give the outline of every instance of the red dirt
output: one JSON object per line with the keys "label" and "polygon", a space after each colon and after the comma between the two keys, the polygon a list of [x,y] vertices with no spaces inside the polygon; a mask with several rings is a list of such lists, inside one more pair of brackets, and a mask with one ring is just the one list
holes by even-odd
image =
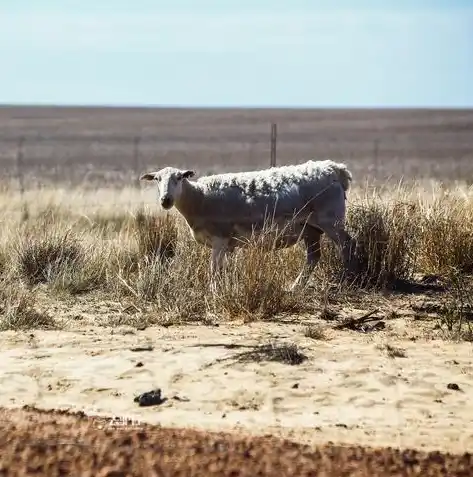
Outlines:
{"label": "red dirt", "polygon": [[336,446],[331,444],[314,448],[270,437],[251,438],[221,433],[204,433],[191,430],[169,429],[145,425],[133,428],[112,428],[107,420],[88,417],[81,413],[69,413],[61,411],[41,411],[27,407],[17,410],[0,409],[0,476],[88,476],[92,477],[149,476],[276,476],[281,477],[328,476],[468,476],[473,475],[473,454],[458,456],[436,452],[428,453],[412,450]]}

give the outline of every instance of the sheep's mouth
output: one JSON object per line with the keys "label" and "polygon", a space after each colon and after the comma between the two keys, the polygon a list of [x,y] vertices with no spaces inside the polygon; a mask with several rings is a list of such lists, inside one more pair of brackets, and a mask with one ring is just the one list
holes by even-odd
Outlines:
{"label": "sheep's mouth", "polygon": [[163,209],[168,210],[172,208],[174,204],[174,203],[172,199],[164,199],[161,201],[161,205]]}

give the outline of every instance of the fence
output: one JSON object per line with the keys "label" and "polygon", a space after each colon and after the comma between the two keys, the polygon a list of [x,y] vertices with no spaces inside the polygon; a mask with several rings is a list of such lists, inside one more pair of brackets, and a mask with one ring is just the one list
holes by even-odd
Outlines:
{"label": "fence", "polygon": [[89,188],[136,184],[139,176],[144,170],[171,165],[196,169],[198,175],[217,172],[244,170],[299,162],[311,158],[330,158],[348,163],[356,178],[387,179],[432,177],[442,180],[473,179],[473,138],[460,140],[440,134],[431,134],[404,136],[389,131],[369,131],[359,135],[350,131],[337,135],[309,128],[282,127],[275,123],[267,123],[265,128],[244,131],[228,128],[225,134],[203,134],[174,131],[164,134],[120,135],[54,134],[44,135],[0,136],[0,165],[3,181],[17,184],[19,191],[44,185],[59,184]]}

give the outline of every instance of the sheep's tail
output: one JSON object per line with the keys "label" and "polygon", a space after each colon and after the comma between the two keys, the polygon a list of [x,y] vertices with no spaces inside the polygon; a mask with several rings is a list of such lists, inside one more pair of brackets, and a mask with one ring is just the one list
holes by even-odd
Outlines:
{"label": "sheep's tail", "polygon": [[338,180],[342,186],[345,192],[349,190],[352,180],[352,175],[345,164],[337,163],[333,163],[332,166],[335,174]]}

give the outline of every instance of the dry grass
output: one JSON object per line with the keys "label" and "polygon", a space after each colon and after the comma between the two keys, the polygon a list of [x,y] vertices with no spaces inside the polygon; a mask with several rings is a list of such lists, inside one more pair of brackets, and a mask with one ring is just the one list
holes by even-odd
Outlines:
{"label": "dry grass", "polygon": [[325,329],[319,324],[313,324],[307,326],[304,331],[304,336],[308,338],[310,338],[314,340],[323,341],[328,340],[328,338]]}
{"label": "dry grass", "polygon": [[294,366],[302,363],[308,358],[298,347],[298,346],[292,343],[267,343],[269,344],[260,345],[249,351],[240,352],[237,356],[237,360],[240,362],[252,362],[273,361]]}
{"label": "dry grass", "polygon": [[[139,326],[140,322],[169,324],[193,321],[214,322],[223,319],[275,319],[283,316],[324,310],[333,297],[328,290],[337,289],[335,300],[348,300],[361,287],[367,295],[396,288],[399,282],[413,280],[417,274],[437,274],[444,277],[449,289],[438,299],[444,303],[441,324],[447,332],[466,337],[471,336],[470,323],[472,287],[469,275],[473,261],[473,189],[459,186],[451,189],[438,188],[427,192],[420,187],[399,186],[393,189],[353,190],[349,198],[348,227],[357,238],[360,272],[355,282],[344,280],[341,274],[341,260],[333,245],[324,238],[323,255],[311,287],[300,292],[288,293],[287,288],[304,264],[304,249],[300,246],[281,251],[273,251],[271,233],[256,236],[246,247],[231,255],[220,278],[216,293],[212,294],[209,287],[209,267],[210,251],[191,240],[186,224],[177,213],[160,213],[152,189],[99,190],[92,194],[83,190],[46,189],[25,194],[25,204],[7,189],[0,196],[0,209],[4,215],[0,238],[1,310],[1,328],[22,328],[54,325],[37,306],[36,295],[41,292],[40,304],[43,309],[64,299],[64,294],[93,304],[98,300],[113,300],[126,311],[120,314],[120,323]],[[26,203],[27,217],[21,214]]]}
{"label": "dry grass", "polygon": [[7,277],[3,277],[0,281],[0,331],[9,330],[26,330],[32,328],[38,328],[49,329],[57,327],[55,321],[47,314],[41,311],[36,308],[36,295],[21,283],[14,281]]}
{"label": "dry grass", "polygon": [[399,347],[397,347],[388,343],[383,346],[379,346],[378,349],[383,352],[390,358],[394,359],[395,358],[405,358],[406,354],[405,350]]}

